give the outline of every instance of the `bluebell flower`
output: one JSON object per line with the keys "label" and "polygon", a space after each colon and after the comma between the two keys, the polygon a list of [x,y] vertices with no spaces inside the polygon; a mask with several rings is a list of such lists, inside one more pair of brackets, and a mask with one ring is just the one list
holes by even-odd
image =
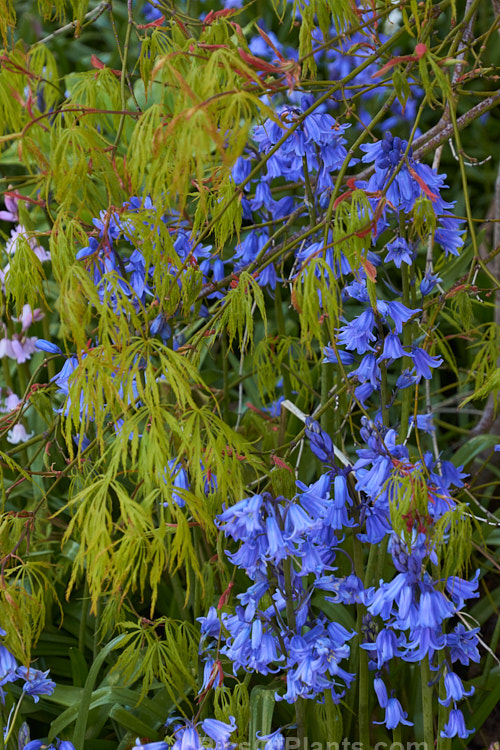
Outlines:
{"label": "bluebell flower", "polygon": [[461,471],[463,469],[463,465],[456,467],[449,461],[440,461],[441,479],[445,487],[452,485],[460,488],[464,486],[463,479],[469,475]]}
{"label": "bluebell flower", "polygon": [[371,353],[368,353],[362,358],[359,367],[349,373],[349,377],[356,376],[359,382],[362,383],[368,382],[372,385],[374,389],[377,389],[380,383],[381,377],[381,373],[375,355]]}
{"label": "bluebell flower", "polygon": [[432,377],[432,373],[430,368],[435,368],[440,366],[443,361],[442,357],[429,355],[427,351],[420,347],[412,346],[410,356],[412,357],[415,367],[417,377],[420,381],[420,378],[431,379]]}
{"label": "bluebell flower", "polygon": [[335,456],[333,447],[333,443],[329,435],[320,427],[319,423],[312,419],[308,418],[306,422],[305,432],[306,436],[309,440],[312,452],[324,463],[334,464],[335,460]]}
{"label": "bluebell flower", "polygon": [[269,238],[268,234],[265,230],[261,231],[254,230],[250,230],[241,242],[235,248],[234,258],[240,262],[236,265],[236,270],[241,267],[247,266],[255,260],[264,246],[267,242]]}
{"label": "bluebell flower", "polygon": [[[231,733],[236,730],[235,718],[231,716],[229,724],[215,719],[206,719],[196,724],[192,721],[187,721],[184,725],[176,723],[174,725],[175,742],[172,746],[172,750],[203,750],[204,744],[197,727],[200,727],[204,735],[215,741],[215,746],[216,750],[225,750],[231,746],[228,741]],[[166,743],[151,743],[151,750],[163,750],[163,746],[171,747]],[[167,721],[167,725],[179,721],[175,719]],[[146,745],[144,750],[149,750],[150,745]],[[156,744],[163,745],[160,747],[156,748]]]}
{"label": "bluebell flower", "polygon": [[[323,518],[329,508],[331,480],[329,473],[321,475],[317,481],[308,486],[299,480],[296,481],[296,485],[300,491],[296,497],[302,506],[312,518]],[[328,444],[322,444],[315,444],[316,450],[321,453],[320,460],[327,462],[333,453],[328,451]],[[311,441],[311,435],[316,438],[318,433],[312,433],[308,436]],[[327,434],[322,431],[322,435],[328,437]],[[313,450],[313,442],[311,442],[311,447]],[[312,450],[317,455],[316,451]]]}
{"label": "bluebell flower", "polygon": [[348,323],[339,329],[338,337],[338,341],[345,346],[348,351],[356,350],[358,354],[363,354],[373,348],[369,343],[374,341],[376,337],[373,333],[373,329],[375,325],[375,318],[373,310],[370,309],[365,311]]}
{"label": "bluebell flower", "polygon": [[[133,750],[169,750],[170,746],[167,742],[163,741],[157,741],[142,743],[138,737],[133,746]],[[62,743],[58,750],[72,750],[69,748],[62,748]],[[70,747],[74,750],[73,745],[70,743],[67,744],[72,746]]]}
{"label": "bluebell flower", "polygon": [[372,394],[375,390],[374,386],[370,382],[366,382],[357,386],[354,391],[354,395],[356,399],[361,405],[364,409],[366,406],[366,400],[369,399]]}
{"label": "bluebell flower", "polygon": [[[239,667],[247,671],[256,671],[264,675],[279,671],[279,667],[273,666],[285,659],[280,653],[280,647],[276,637],[271,627],[259,619],[249,622],[243,607],[237,606],[235,615],[222,614],[222,619],[224,626],[229,632],[226,643],[220,651],[232,661],[235,675]],[[251,608],[249,615],[253,616],[255,609]]]}
{"label": "bluebell flower", "polygon": [[270,263],[258,272],[256,276],[259,286],[264,287],[270,287],[273,291],[276,287],[277,279],[276,270],[274,264]]}
{"label": "bluebell flower", "polygon": [[[165,472],[164,479],[165,483],[171,483],[172,489],[172,499],[180,509],[185,506],[185,492],[190,490],[190,484],[187,473],[178,459],[174,458],[169,460]],[[168,508],[168,502],[164,502],[163,505]]]}
{"label": "bluebell flower", "polygon": [[256,737],[260,741],[265,741],[264,750],[285,750],[285,739],[280,728],[272,733],[268,735],[261,735],[258,730]]}
{"label": "bluebell flower", "polygon": [[[17,668],[17,662],[14,656],[10,653],[6,647],[0,644],[0,686],[10,682],[13,682],[18,679]],[[2,634],[6,634],[4,630]]]}
{"label": "bluebell flower", "polygon": [[468,581],[457,576],[451,576],[446,579],[446,589],[459,609],[463,607],[465,600],[479,597],[478,586],[478,582],[480,571],[478,568],[472,580]]}
{"label": "bluebell flower", "polygon": [[445,258],[449,254],[459,256],[459,249],[463,246],[464,242],[463,235],[464,237],[463,221],[451,215],[445,215],[440,218],[440,224],[437,228],[434,236],[434,240],[441,245],[445,252]]}
{"label": "bluebell flower", "polygon": [[339,360],[344,365],[349,366],[355,362],[355,356],[349,352],[342,350],[337,349],[337,354],[334,349],[329,346],[325,346],[323,350],[325,357],[324,355],[323,363],[329,363],[338,364]]}
{"label": "bluebell flower", "polygon": [[203,750],[203,743],[194,724],[192,722],[184,726],[175,726],[175,741],[172,746],[172,750]]}
{"label": "bluebell flower", "polygon": [[100,211],[100,219],[93,218],[92,222],[97,229],[99,229],[99,235],[102,239],[104,236],[109,243],[110,243],[121,235],[123,228],[119,216],[116,212],[111,214],[104,210]]}
{"label": "bluebell flower", "polygon": [[333,592],[336,596],[326,596],[325,600],[335,603],[351,604],[356,603],[360,603],[365,604],[365,590],[361,579],[353,573],[344,578],[336,578],[333,576],[324,576],[316,579],[315,583],[315,587],[319,589]]}
{"label": "bluebell flower", "polygon": [[480,661],[480,655],[477,647],[479,642],[478,638],[479,628],[474,628],[467,631],[462,623],[458,623],[455,627],[453,631],[445,636],[446,645],[450,650],[450,658],[452,662],[459,661],[462,665],[468,666],[471,660],[476,663]]}
{"label": "bluebell flower", "polygon": [[25,681],[23,688],[24,692],[33,697],[35,703],[38,703],[40,695],[51,695],[53,692],[56,686],[55,682],[48,678],[49,670],[44,672],[30,667],[20,666],[17,670],[18,676]]}
{"label": "bluebell flower", "polygon": [[148,22],[152,22],[162,17],[162,11],[158,6],[155,0],[150,0],[149,2],[145,2],[143,8],[143,13],[147,21]]}
{"label": "bluebell flower", "polygon": [[438,283],[442,282],[442,278],[441,278],[436,274],[434,274],[429,271],[427,271],[421,281],[420,286],[420,291],[423,297],[430,294]]}
{"label": "bluebell flower", "polygon": [[418,625],[423,628],[435,628],[441,624],[443,620],[451,617],[454,613],[455,609],[452,603],[445,597],[443,593],[434,589],[429,583],[420,595],[419,608]]}
{"label": "bluebell flower", "polygon": [[209,718],[202,721],[201,724],[202,731],[216,743],[216,749],[220,750],[227,745],[230,735],[237,729],[234,716],[229,716],[230,724],[218,720]]}
{"label": "bluebell flower", "polygon": [[214,638],[218,638],[220,631],[220,622],[217,614],[217,610],[212,606],[210,608],[206,617],[200,617],[196,619],[200,624],[200,631],[202,635]]}
{"label": "bluebell flower", "polygon": [[400,237],[386,245],[388,252],[385,258],[385,262],[394,261],[395,267],[400,268],[402,261],[408,265],[411,265],[413,261],[413,251],[411,247],[405,239]]}
{"label": "bluebell flower", "polygon": [[473,694],[475,690],[474,686],[471,686],[470,690],[466,691],[459,676],[451,671],[447,671],[444,676],[444,684],[446,691],[446,695],[445,699],[439,698],[439,703],[445,706],[449,706],[452,701],[455,702],[460,700],[465,697],[469,697]]}
{"label": "bluebell flower", "polygon": [[232,176],[235,183],[238,184],[242,182],[247,179],[252,169],[252,165],[250,161],[244,157],[241,156],[236,159],[232,169]]}
{"label": "bluebell flower", "polygon": [[398,377],[396,383],[396,389],[401,390],[412,386],[416,384],[418,380],[417,376],[411,374],[410,370],[406,368]]}
{"label": "bluebell flower", "polygon": [[[416,425],[419,430],[426,432],[430,434],[435,431],[435,427],[433,423],[433,416],[432,412],[427,414],[416,414]],[[409,424],[413,425],[415,421],[413,415],[409,419]]]}
{"label": "bluebell flower", "polygon": [[349,298],[354,299],[368,306],[369,302],[369,297],[365,281],[360,281],[354,280],[349,284],[345,285],[342,289],[342,297],[347,299]]}
{"label": "bluebell flower", "polygon": [[77,252],[76,256],[76,260],[82,260],[95,254],[98,252],[100,244],[98,240],[94,237],[90,237],[88,246],[83,248]]}
{"label": "bluebell flower", "polygon": [[450,710],[448,721],[441,732],[441,737],[446,738],[461,737],[459,738],[466,739],[469,735],[474,734],[475,729],[467,730],[465,724],[465,720],[462,712],[458,709],[455,708]]}
{"label": "bluebell flower", "polygon": [[215,661],[211,656],[204,656],[205,661],[204,666],[202,685],[197,695],[201,695],[210,689],[220,687],[223,682],[224,674],[222,670],[221,662],[219,660]]}
{"label": "bluebell flower", "polygon": [[396,333],[389,333],[384,340],[383,353],[379,356],[378,361],[381,361],[385,359],[394,360],[409,355],[402,347],[399,337]]}
{"label": "bluebell flower", "polygon": [[392,697],[388,698],[387,705],[385,709],[386,712],[384,721],[374,722],[374,724],[385,724],[387,729],[395,729],[399,724],[403,724],[407,726],[413,726],[413,722],[408,721],[407,718],[408,714],[404,712],[398,699]]}
{"label": "bluebell flower", "polygon": [[242,499],[232,506],[224,511],[216,517],[215,523],[219,528],[223,529],[226,536],[230,536],[235,540],[246,540],[253,537],[259,533],[264,533],[265,529],[263,519],[263,509],[264,499],[262,495],[254,495],[254,496]]}
{"label": "bluebell flower", "polygon": [[270,189],[269,184],[261,180],[257,184],[255,192],[255,196],[250,202],[251,209],[255,211],[261,208],[268,209],[271,205],[273,201]]}
{"label": "bluebell flower", "polygon": [[[412,627],[411,632],[411,639],[408,645],[408,648],[403,657],[405,661],[416,663],[420,662],[427,656],[431,661],[434,654],[442,649],[445,644],[445,638],[442,632],[442,625],[434,628],[430,627]],[[418,615],[416,611],[416,607],[413,607],[413,617],[409,616],[408,620],[415,619]],[[398,626],[404,628],[408,627],[408,622],[399,622]]]}
{"label": "bluebell flower", "polygon": [[35,343],[35,347],[39,350],[45,351],[49,353],[56,354],[62,354],[60,347],[53,343],[49,341],[42,339],[37,339]]}
{"label": "bluebell flower", "polygon": [[[386,196],[388,200],[396,210],[403,210],[407,213],[411,211],[416,200],[421,195],[421,189],[418,183],[410,174],[409,165],[415,171],[417,166],[412,157],[412,148],[409,149],[407,160],[403,161],[404,154],[408,146],[408,142],[397,137],[393,137],[391,133],[387,132],[383,140],[372,144],[366,144],[359,147],[366,153],[362,159],[363,163],[375,161],[375,171],[368,183],[367,190],[371,192],[383,191],[386,187]],[[390,179],[395,172],[395,176],[387,188]]]}
{"label": "bluebell flower", "polygon": [[267,549],[265,556],[266,560],[271,560],[276,564],[285,559],[292,550],[288,547],[278,523],[278,522],[274,514],[269,514],[266,519]]}
{"label": "bluebell flower", "polygon": [[[342,135],[349,126],[338,124],[329,113],[314,112],[306,116],[300,124],[267,162],[267,180],[280,177],[293,181],[304,180],[303,159],[305,158],[309,174],[317,173],[316,188],[321,192],[334,186],[330,175],[331,171],[340,168],[347,154],[344,144],[346,142]],[[269,119],[255,129],[252,136],[258,145],[259,151],[266,153],[281,139],[290,125],[297,123],[311,103],[305,96],[302,102],[302,108],[286,106],[278,113],[281,125]]]}
{"label": "bluebell flower", "polygon": [[388,705],[388,697],[387,692],[384,681],[379,677],[374,678],[374,688],[380,707],[385,709]]}
{"label": "bluebell flower", "polygon": [[353,502],[348,489],[346,478],[342,473],[338,473],[333,480],[333,503],[331,503],[323,519],[324,523],[334,529],[340,529],[344,526],[350,527],[354,525],[354,521],[348,517],[347,505],[352,507]]}
{"label": "bluebell flower", "polygon": [[285,519],[285,538],[287,542],[293,542],[299,539],[308,533],[316,523],[316,521],[308,515],[302,507],[297,503],[290,503],[287,508]]}
{"label": "bluebell flower", "polygon": [[376,653],[377,664],[377,668],[381,669],[383,665],[389,661],[394,657],[402,657],[405,652],[399,648],[407,646],[403,633],[397,636],[392,628],[386,627],[378,632],[375,643],[362,643],[361,647],[367,651]]}
{"label": "bluebell flower", "polygon": [[390,316],[393,320],[396,333],[402,333],[404,323],[405,323],[417,313],[422,311],[420,308],[413,309],[407,307],[402,303],[396,300],[392,301],[377,300],[377,309],[384,319]]}

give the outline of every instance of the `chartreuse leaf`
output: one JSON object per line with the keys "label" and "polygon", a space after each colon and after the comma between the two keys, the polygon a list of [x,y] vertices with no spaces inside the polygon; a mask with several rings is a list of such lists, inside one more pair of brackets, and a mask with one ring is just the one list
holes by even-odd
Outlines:
{"label": "chartreuse leaf", "polygon": [[[199,635],[197,628],[186,621],[178,622],[165,617],[157,619],[151,626],[147,624],[126,622],[119,626],[126,631],[123,636],[123,649],[113,669],[125,683],[141,681],[140,701],[144,698],[155,681],[160,682],[166,689],[172,701],[178,706],[184,699],[187,691],[197,692],[196,676],[197,672]],[[155,628],[163,628],[161,635]]]}
{"label": "chartreuse leaf", "polygon": [[493,394],[496,402],[498,398],[498,392],[500,388],[500,369],[496,369],[486,378],[484,382],[472,395],[467,397],[461,401],[458,408],[462,408],[469,402],[476,399],[485,399],[491,393]]}
{"label": "chartreuse leaf", "polygon": [[20,315],[24,304],[28,304],[34,309],[40,302],[46,304],[43,286],[45,275],[42,265],[33,248],[33,244],[37,239],[29,237],[27,233],[19,233],[15,242],[15,251],[10,259],[10,267],[5,279],[5,293],[12,298],[16,316]]}
{"label": "chartreuse leaf", "polygon": [[[294,281],[292,296],[292,302],[300,317],[302,339],[309,348],[314,337],[322,344],[326,344],[331,337],[334,329],[337,325],[341,307],[340,289],[334,272],[325,259],[320,257],[315,257],[302,267]],[[327,316],[323,316],[324,311],[328,311]]]}
{"label": "chartreuse leaf", "polygon": [[229,347],[231,347],[235,339],[237,338],[240,349],[253,348],[253,340],[255,309],[258,309],[266,328],[267,318],[263,293],[257,282],[252,275],[244,270],[240,275],[237,284],[225,296],[222,313],[216,325],[217,332],[227,331]]}

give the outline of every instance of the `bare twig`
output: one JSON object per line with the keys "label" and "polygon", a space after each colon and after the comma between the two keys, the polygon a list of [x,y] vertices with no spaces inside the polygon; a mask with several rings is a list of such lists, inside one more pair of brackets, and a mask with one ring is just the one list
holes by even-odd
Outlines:
{"label": "bare twig", "polygon": [[[61,27],[50,34],[34,43],[32,47],[37,45],[46,43],[57,36],[72,30],[76,29],[80,26],[79,21],[75,20]],[[104,0],[97,7],[90,11],[84,16],[83,20],[92,23],[104,13],[112,5],[108,0]]]}

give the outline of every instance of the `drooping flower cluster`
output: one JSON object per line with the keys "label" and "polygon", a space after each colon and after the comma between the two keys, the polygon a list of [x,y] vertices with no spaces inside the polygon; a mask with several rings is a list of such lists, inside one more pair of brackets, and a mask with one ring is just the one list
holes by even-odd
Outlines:
{"label": "drooping flower cluster", "polygon": [[293,704],[299,698],[314,699],[328,690],[335,703],[340,700],[355,677],[344,668],[350,653],[349,643],[355,633],[314,610],[310,602],[314,591],[324,591],[331,602],[364,602],[364,587],[354,573],[338,578],[334,575],[337,550],[343,529],[356,525],[351,513],[353,503],[349,493],[345,471],[332,467],[309,487],[297,481],[297,494],[291,501],[265,493],[243,499],[220,514],[215,522],[226,536],[239,543],[237,551],[227,553],[230,561],[244,570],[253,582],[246,591],[237,596],[239,603],[234,614],[223,613],[221,627],[214,608],[202,620],[202,652],[207,663],[204,688],[213,683],[217,646],[221,644],[220,653],[231,662],[235,673],[240,669],[264,674],[285,672],[286,692],[275,697]]}

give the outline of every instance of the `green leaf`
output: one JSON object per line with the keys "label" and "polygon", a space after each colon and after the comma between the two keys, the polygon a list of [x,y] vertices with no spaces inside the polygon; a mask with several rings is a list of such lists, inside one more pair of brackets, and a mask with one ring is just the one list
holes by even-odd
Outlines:
{"label": "green leaf", "polygon": [[450,459],[454,465],[458,467],[462,465],[466,467],[481,453],[485,450],[492,449],[499,441],[498,436],[485,434],[481,435],[475,436],[468,440],[452,455]]}
{"label": "green leaf", "polygon": [[275,691],[259,686],[257,686],[252,689],[250,697],[250,713],[249,736],[250,750],[258,750],[260,743],[256,736],[257,732],[261,735],[266,735],[271,732],[272,720],[275,703]]}
{"label": "green leaf", "polygon": [[[78,712],[72,740],[75,750],[83,750],[88,717],[92,698],[92,694],[99,672],[110,653],[115,648],[124,640],[125,635],[119,635],[110,641],[100,652],[95,659],[90,670],[83,689],[78,707]],[[52,723],[49,735],[50,740],[54,739],[59,730],[57,721]]]}

